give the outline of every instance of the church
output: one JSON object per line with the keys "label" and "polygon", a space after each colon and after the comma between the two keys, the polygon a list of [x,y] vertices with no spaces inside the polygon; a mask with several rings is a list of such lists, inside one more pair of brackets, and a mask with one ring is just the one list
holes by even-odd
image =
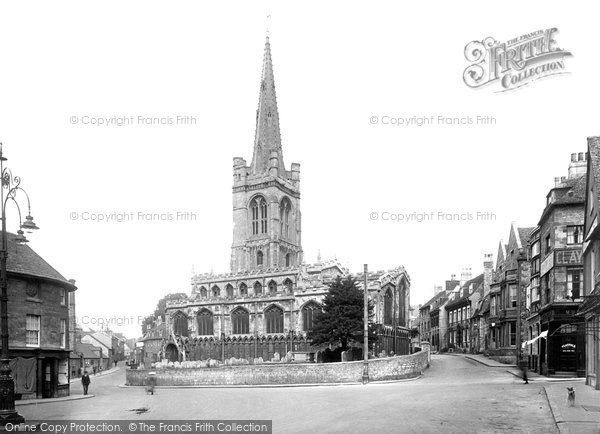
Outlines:
{"label": "church", "polygon": [[[166,327],[162,355],[172,361],[239,358],[250,360],[260,358],[267,361],[292,352],[296,361],[313,360],[315,351],[307,337],[315,315],[321,308],[321,302],[328,292],[329,283],[338,276],[346,277],[350,273],[336,260],[305,264],[303,260],[300,199],[300,164],[293,163],[286,169],[282,147],[270,43],[268,36],[265,45],[252,160],[249,165],[243,157],[233,158],[233,242],[231,248],[230,273],[217,275],[209,273],[192,276],[191,293],[187,299],[168,302],[166,312]],[[399,354],[409,354],[409,334],[410,278],[403,266],[389,271],[370,272],[367,277],[369,296],[375,303],[375,320],[379,337],[374,351]],[[364,282],[364,274],[354,274],[360,285]]]}

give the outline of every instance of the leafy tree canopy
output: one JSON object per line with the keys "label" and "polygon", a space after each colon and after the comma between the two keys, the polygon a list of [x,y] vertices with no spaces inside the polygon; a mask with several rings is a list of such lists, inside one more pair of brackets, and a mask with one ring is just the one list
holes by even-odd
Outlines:
{"label": "leafy tree canopy", "polygon": [[[316,314],[312,329],[308,334],[308,338],[312,340],[312,345],[339,344],[344,352],[350,343],[363,343],[363,291],[359,288],[355,279],[351,277],[342,279],[339,277],[330,284],[329,291],[323,301],[323,311]],[[370,300],[368,304],[369,316],[369,344],[373,343],[376,339],[375,326],[371,322],[374,315],[374,306]]]}

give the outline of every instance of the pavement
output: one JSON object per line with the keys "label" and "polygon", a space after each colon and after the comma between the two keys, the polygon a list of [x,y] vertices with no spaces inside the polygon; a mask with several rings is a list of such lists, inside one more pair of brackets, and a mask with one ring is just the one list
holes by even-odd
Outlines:
{"label": "pavement", "polygon": [[[77,400],[93,398],[95,395],[92,394],[84,395],[82,389],[80,393],[74,393],[73,386],[71,386],[71,392],[69,396],[57,398],[34,399],[18,400],[15,403],[16,406],[34,405]],[[112,374],[122,369],[118,366],[105,371],[101,371],[94,375],[89,376],[92,380],[99,377]],[[79,378],[75,378],[70,380],[70,384],[72,385],[75,383],[80,383],[81,379]]]}
{"label": "pavement", "polygon": [[[115,372],[121,369],[118,365],[108,370],[104,370],[96,373],[96,374],[90,373],[92,374],[89,374],[91,379],[114,373]],[[82,378],[78,377],[70,380],[71,385],[73,383],[80,382]]]}
{"label": "pavement", "polygon": [[[600,434],[600,392],[585,384],[585,378],[558,378],[542,376],[534,372],[528,372],[528,382],[542,384],[556,425],[561,434],[578,433],[586,434],[591,433]],[[485,356],[468,354],[463,356],[489,367],[501,367],[508,368],[507,372],[522,380],[522,372],[514,365],[506,365],[487,358]],[[574,387],[576,395],[575,404],[570,406],[567,399],[567,387]]]}
{"label": "pavement", "polygon": [[[573,433],[574,434],[600,433],[600,391],[579,382],[554,382],[554,383],[543,385],[556,423],[560,433],[565,434]],[[567,399],[567,387],[574,387],[576,396],[574,406],[569,406]]]}

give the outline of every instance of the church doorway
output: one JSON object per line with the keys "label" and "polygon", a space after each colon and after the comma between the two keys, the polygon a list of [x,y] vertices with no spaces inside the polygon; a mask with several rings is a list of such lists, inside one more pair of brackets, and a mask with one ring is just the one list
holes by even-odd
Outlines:
{"label": "church doorway", "polygon": [[178,351],[176,346],[175,345],[171,343],[172,344],[168,344],[165,350],[166,356],[169,362],[174,362],[178,361],[179,357]]}

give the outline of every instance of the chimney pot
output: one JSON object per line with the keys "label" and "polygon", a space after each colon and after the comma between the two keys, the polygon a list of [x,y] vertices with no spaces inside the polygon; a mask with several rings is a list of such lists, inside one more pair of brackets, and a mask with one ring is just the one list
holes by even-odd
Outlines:
{"label": "chimney pot", "polygon": [[571,162],[576,162],[577,160],[577,155],[576,153],[572,153],[571,156]]}
{"label": "chimney pot", "polygon": [[578,161],[585,161],[584,153],[582,152],[581,151],[578,155]]}

